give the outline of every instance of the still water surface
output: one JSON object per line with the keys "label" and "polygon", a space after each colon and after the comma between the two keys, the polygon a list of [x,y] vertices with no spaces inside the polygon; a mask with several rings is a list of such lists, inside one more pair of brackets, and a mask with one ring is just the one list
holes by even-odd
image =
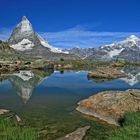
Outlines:
{"label": "still water surface", "polygon": [[79,101],[88,97],[101,91],[112,90],[140,89],[140,68],[126,68],[122,70],[127,76],[127,77],[110,81],[99,82],[101,80],[87,80],[87,71],[69,71],[61,72],[57,71],[53,72],[31,71],[22,71],[12,74],[0,82],[0,108],[8,109],[13,111],[17,113],[26,123],[34,127],[46,129],[48,130],[48,136],[47,134],[48,139],[52,140],[72,130],[77,127],[86,125],[91,123],[92,120],[83,116],[83,115],[75,111],[76,106]]}

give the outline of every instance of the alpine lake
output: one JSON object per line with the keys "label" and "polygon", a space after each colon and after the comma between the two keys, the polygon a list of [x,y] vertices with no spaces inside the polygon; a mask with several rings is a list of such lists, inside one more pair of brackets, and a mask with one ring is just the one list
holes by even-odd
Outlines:
{"label": "alpine lake", "polygon": [[77,128],[84,126],[91,126],[83,140],[100,139],[105,139],[105,138],[110,130],[115,127],[95,118],[86,116],[76,111],[76,109],[78,102],[90,96],[102,91],[119,90],[136,89],[140,89],[140,68],[131,67],[129,68],[124,68],[123,70],[128,77],[112,80],[107,81],[93,80],[88,80],[87,75],[88,71],[37,71],[33,71],[29,70],[16,72],[0,78],[0,108],[7,109],[12,111],[19,115],[25,125],[35,128],[41,133],[42,139],[47,140],[55,140],[73,131]]}

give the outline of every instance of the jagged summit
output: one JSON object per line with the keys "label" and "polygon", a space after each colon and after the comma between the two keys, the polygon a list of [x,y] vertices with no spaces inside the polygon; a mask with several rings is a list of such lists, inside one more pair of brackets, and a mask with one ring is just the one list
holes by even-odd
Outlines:
{"label": "jagged summit", "polygon": [[[57,53],[61,53],[61,50],[56,48],[52,46],[44,39],[37,33],[33,31],[32,25],[29,20],[28,20],[26,16],[23,16],[21,21],[16,27],[13,31],[10,38],[9,38],[8,42],[10,46],[14,49],[18,50],[19,51],[30,51],[34,49],[35,52],[35,49],[40,48],[40,51],[42,47],[46,48],[46,51],[51,52]],[[43,52],[44,54],[44,49]]]}
{"label": "jagged summit", "polygon": [[[9,44],[12,48],[17,49],[12,45],[14,45],[20,44],[20,42],[25,42],[23,41],[28,39],[29,41],[27,42],[30,42],[31,41],[30,36],[33,36],[34,32],[31,24],[28,19],[24,16],[23,16],[21,21],[20,22],[14,29],[8,41]],[[22,44],[24,43],[21,43]]]}
{"label": "jagged summit", "polygon": [[24,16],[23,15],[22,20],[28,20],[26,16]]}
{"label": "jagged summit", "polygon": [[19,27],[21,32],[26,32],[33,31],[33,30],[32,26],[30,22],[26,17],[27,16],[23,16],[21,21],[17,26],[18,29]]}

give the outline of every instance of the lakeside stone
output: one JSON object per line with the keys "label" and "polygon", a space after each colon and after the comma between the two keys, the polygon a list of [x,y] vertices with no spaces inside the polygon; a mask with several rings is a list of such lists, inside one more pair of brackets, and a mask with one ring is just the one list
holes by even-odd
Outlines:
{"label": "lakeside stone", "polygon": [[86,126],[84,127],[78,128],[78,129],[71,133],[66,135],[66,136],[63,137],[57,140],[82,140],[86,133],[86,132],[90,127],[91,126]]}
{"label": "lakeside stone", "polygon": [[77,106],[76,110],[84,114],[96,117],[109,123],[109,124],[120,125],[120,122],[123,118],[124,113],[129,112],[133,112],[137,111],[140,107],[140,99],[135,97],[137,96],[138,97],[140,96],[140,90],[129,90],[125,91],[107,91],[99,93],[88,98],[78,103],[78,108]]}

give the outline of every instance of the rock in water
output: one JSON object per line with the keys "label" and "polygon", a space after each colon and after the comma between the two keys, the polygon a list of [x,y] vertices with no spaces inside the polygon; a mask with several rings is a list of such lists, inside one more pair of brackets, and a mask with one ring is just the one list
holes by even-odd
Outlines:
{"label": "rock in water", "polygon": [[4,109],[0,109],[0,115],[2,115],[11,111]]}
{"label": "rock in water", "polygon": [[21,122],[22,121],[20,117],[16,114],[12,112],[9,110],[4,109],[0,109],[0,115],[5,115],[5,118],[16,118],[14,119],[18,122]]}
{"label": "rock in water", "polygon": [[84,126],[86,127],[79,128],[73,132],[69,134],[68,134],[62,138],[58,139],[59,140],[82,140],[86,133],[86,131],[91,127],[89,126]]}
{"label": "rock in water", "polygon": [[140,90],[129,90],[125,91],[110,91],[102,92],[88,98],[89,99],[82,100],[84,101],[79,102],[79,106],[77,107],[77,111],[78,111],[84,114],[96,117],[105,121],[111,124],[119,125],[120,120],[122,120],[125,112],[137,111],[140,107],[140,100],[139,98],[140,94]]}
{"label": "rock in water", "polygon": [[92,79],[97,79],[95,78],[99,79],[97,78],[111,79],[116,79],[122,77],[124,77],[124,75],[121,71],[116,68],[110,67],[100,67],[95,69],[94,70],[94,71],[89,72],[87,76],[89,80]]}

